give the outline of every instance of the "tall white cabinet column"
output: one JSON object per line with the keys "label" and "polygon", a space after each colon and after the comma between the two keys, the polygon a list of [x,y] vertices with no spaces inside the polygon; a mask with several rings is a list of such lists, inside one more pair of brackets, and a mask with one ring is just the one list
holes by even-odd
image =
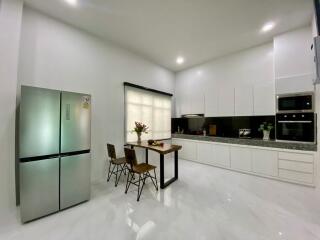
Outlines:
{"label": "tall white cabinet column", "polygon": [[275,69],[276,89],[276,93],[280,94],[283,93],[290,93],[308,91],[314,91],[313,81],[315,68],[313,58],[314,60],[314,54],[310,47],[313,43],[312,32],[311,26],[306,27],[285,33],[274,38],[274,61]]}

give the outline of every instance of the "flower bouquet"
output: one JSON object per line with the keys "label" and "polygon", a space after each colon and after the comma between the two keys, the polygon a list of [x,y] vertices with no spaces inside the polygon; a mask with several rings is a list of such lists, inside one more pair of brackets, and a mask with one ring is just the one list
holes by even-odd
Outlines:
{"label": "flower bouquet", "polygon": [[135,126],[133,130],[133,132],[136,132],[138,139],[138,143],[142,142],[141,141],[141,137],[142,133],[146,133],[147,135],[148,131],[149,127],[148,127],[144,124],[140,122],[135,122]]}

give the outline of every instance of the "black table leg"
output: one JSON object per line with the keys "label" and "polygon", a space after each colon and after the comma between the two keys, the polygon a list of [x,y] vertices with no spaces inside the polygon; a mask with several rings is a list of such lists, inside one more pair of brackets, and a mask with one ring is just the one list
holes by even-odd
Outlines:
{"label": "black table leg", "polygon": [[145,152],[146,152],[145,155],[145,160],[148,165],[148,149],[146,147]]}
{"label": "black table leg", "polygon": [[160,154],[160,187],[162,190],[165,186],[164,185],[164,155],[162,154]]}
{"label": "black table leg", "polygon": [[175,178],[178,179],[178,151],[175,151],[174,154],[174,160],[175,174]]}
{"label": "black table leg", "polygon": [[174,177],[165,182],[164,177],[164,155],[162,154],[160,154],[160,188],[163,189],[165,188],[172,183],[178,179],[178,151],[175,151],[174,156]]}

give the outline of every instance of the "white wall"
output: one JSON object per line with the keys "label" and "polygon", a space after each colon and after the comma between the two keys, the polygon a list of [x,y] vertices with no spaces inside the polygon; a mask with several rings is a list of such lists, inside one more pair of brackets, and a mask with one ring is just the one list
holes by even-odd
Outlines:
{"label": "white wall", "polygon": [[19,82],[22,84],[48,88],[87,93],[92,95],[92,180],[96,181],[103,177],[106,164],[106,143],[110,142],[115,144],[119,152],[123,152],[124,136],[124,95],[123,82],[129,82],[171,93],[174,93],[174,77],[173,73],[111,44],[61,22],[57,21],[29,8],[25,8],[23,12],[19,69]]}
{"label": "white wall", "polygon": [[0,156],[0,225],[2,224],[1,217],[6,216],[5,212],[12,209],[15,205],[14,175],[15,159],[15,121],[16,99],[17,74],[20,31],[22,11],[23,4],[22,0],[2,0],[0,3],[0,77],[1,84],[0,91]]}
{"label": "white wall", "polygon": [[[186,79],[188,77],[196,82],[195,76],[197,76],[205,82],[216,82],[219,86],[228,85],[237,86],[245,84],[263,83],[273,81],[273,65],[272,61],[273,57],[273,47],[272,42],[264,45],[244,50],[206,63],[185,71],[179,72],[176,77],[178,81]],[[205,84],[201,86],[204,91],[207,85]],[[201,80],[201,84],[203,84]]]}

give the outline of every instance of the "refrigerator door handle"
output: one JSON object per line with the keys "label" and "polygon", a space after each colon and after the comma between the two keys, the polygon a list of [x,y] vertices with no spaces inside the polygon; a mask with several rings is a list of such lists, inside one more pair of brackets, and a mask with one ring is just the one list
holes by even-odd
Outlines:
{"label": "refrigerator door handle", "polygon": [[66,120],[70,120],[70,104],[66,104]]}
{"label": "refrigerator door handle", "polygon": [[76,151],[64,153],[60,154],[60,157],[64,157],[78,155],[90,153],[90,149],[88,149],[86,150]]}

